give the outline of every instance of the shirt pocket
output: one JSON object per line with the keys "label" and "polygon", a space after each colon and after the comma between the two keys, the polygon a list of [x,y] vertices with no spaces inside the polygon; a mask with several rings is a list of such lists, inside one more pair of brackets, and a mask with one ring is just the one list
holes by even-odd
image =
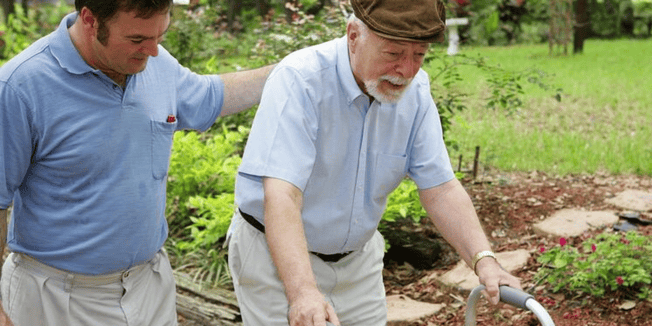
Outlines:
{"label": "shirt pocket", "polygon": [[373,189],[375,198],[381,198],[387,196],[391,191],[397,187],[406,175],[406,168],[407,158],[404,154],[403,156],[383,154],[378,154],[375,166],[374,179],[374,185]]}
{"label": "shirt pocket", "polygon": [[173,122],[167,122],[151,121],[152,133],[152,173],[154,178],[159,180],[165,177],[168,171],[173,141],[173,136],[177,125],[177,121]]}

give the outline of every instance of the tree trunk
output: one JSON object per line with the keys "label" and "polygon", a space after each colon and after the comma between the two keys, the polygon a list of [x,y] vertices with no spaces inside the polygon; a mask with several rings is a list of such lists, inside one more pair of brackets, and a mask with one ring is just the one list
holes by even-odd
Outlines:
{"label": "tree trunk", "polygon": [[229,31],[233,31],[234,27],[235,17],[240,14],[242,6],[242,1],[238,0],[228,0],[227,20]]}
{"label": "tree trunk", "polygon": [[588,12],[588,0],[577,0],[576,5],[575,15],[576,19],[574,30],[573,53],[575,54],[583,52],[583,47],[584,41],[588,36],[590,28],[590,20]]}
{"label": "tree trunk", "polygon": [[1,0],[2,2],[2,9],[4,14],[5,22],[7,21],[10,14],[14,14],[15,12],[14,3],[16,2],[13,0]]}

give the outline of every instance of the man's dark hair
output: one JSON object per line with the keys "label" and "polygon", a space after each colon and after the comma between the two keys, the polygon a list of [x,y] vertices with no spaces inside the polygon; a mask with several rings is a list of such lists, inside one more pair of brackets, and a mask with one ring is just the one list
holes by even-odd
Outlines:
{"label": "man's dark hair", "polygon": [[173,6],[173,0],[75,0],[76,11],[80,12],[83,7],[87,7],[92,12],[94,17],[98,20],[99,25],[97,38],[100,43],[106,45],[109,35],[109,31],[105,24],[109,20],[113,17],[120,11],[129,12],[136,11],[136,17],[146,19],[158,13],[167,11]]}

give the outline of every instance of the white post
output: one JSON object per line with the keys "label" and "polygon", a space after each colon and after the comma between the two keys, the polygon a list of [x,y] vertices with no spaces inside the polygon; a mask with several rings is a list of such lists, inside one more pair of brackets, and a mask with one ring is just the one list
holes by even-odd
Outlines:
{"label": "white post", "polygon": [[446,19],[446,25],[449,33],[449,45],[447,51],[447,55],[454,55],[458,53],[459,38],[458,29],[458,25],[468,25],[468,18],[452,18],[450,19]]}

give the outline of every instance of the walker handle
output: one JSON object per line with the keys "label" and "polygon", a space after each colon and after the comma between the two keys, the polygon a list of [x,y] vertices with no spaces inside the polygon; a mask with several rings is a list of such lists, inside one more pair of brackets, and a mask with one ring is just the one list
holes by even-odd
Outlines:
{"label": "walker handle", "polygon": [[534,296],[518,289],[503,285],[504,286],[500,286],[500,300],[503,302],[519,308],[528,310],[526,303],[529,299],[534,299]]}

